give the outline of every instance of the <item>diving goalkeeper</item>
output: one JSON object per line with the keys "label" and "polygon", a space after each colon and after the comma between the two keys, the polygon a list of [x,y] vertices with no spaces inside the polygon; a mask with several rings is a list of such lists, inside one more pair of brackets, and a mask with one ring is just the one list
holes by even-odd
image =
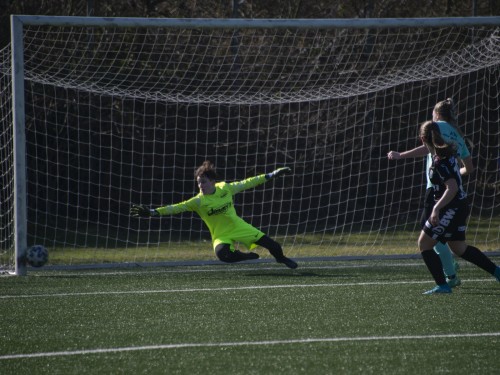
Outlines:
{"label": "diving goalkeeper", "polygon": [[217,176],[214,165],[210,161],[206,161],[194,171],[200,193],[186,201],[153,209],[140,205],[133,205],[129,213],[135,217],[153,217],[177,214],[188,211],[193,211],[197,213],[207,226],[210,232],[215,253],[219,260],[230,263],[260,258],[258,254],[253,252],[242,252],[235,249],[234,243],[239,242],[243,244],[250,250],[258,246],[266,248],[277,261],[292,269],[297,268],[297,263],[284,255],[281,245],[259,230],[248,223],[238,216],[233,204],[233,195],[247,189],[253,188],[269,180],[291,172],[290,168],[286,167],[280,168],[270,173],[248,178],[244,180],[230,183],[222,182],[216,182]]}

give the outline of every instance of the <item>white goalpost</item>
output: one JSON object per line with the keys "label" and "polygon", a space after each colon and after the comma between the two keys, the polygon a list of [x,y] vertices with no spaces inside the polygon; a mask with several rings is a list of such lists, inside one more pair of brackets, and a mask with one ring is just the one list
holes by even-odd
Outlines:
{"label": "white goalpost", "polygon": [[430,118],[434,104],[449,97],[456,103],[459,125],[468,141],[477,171],[465,180],[471,206],[468,240],[487,252],[500,250],[500,94],[500,17],[424,19],[329,19],[304,20],[96,18],[88,17],[12,16],[12,44],[0,52],[1,187],[0,270],[23,275],[28,271],[23,257],[30,245],[41,244],[49,249],[50,265],[125,264],[191,259],[214,259],[208,232],[197,215],[186,214],[149,220],[130,218],[129,207],[135,203],[155,207],[185,200],[197,193],[193,172],[205,159],[214,162],[223,181],[235,181],[288,165],[294,173],[235,196],[235,206],[240,216],[282,243],[285,253],[293,257],[384,256],[415,253],[425,184],[424,159],[387,160],[389,150],[403,151],[418,146],[418,124]]}

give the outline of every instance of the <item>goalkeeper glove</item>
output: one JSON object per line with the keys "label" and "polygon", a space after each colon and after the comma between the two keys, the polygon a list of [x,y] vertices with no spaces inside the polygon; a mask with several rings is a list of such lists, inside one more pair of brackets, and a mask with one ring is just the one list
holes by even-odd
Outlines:
{"label": "goalkeeper glove", "polygon": [[146,206],[142,205],[132,205],[131,209],[130,210],[130,215],[134,217],[144,217],[159,216],[159,214],[156,210],[147,208]]}
{"label": "goalkeeper glove", "polygon": [[283,168],[278,168],[278,169],[272,172],[267,174],[266,177],[269,179],[275,178],[291,172],[291,169],[288,167],[281,167]]}

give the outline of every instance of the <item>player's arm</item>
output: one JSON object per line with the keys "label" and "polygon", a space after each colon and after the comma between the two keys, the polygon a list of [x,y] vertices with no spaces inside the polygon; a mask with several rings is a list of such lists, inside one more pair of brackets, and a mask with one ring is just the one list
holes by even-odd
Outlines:
{"label": "player's arm", "polygon": [[430,223],[435,226],[439,223],[439,214],[440,210],[450,203],[456,195],[458,191],[458,185],[456,179],[450,178],[444,182],[446,189],[444,193],[440,199],[436,202],[433,208],[431,215],[429,219]]}
{"label": "player's arm", "polygon": [[184,212],[189,211],[195,211],[196,207],[199,206],[199,198],[194,197],[190,199],[176,204],[168,205],[156,208],[153,209],[143,205],[132,205],[130,212],[131,216],[136,217],[155,217],[160,216],[173,215]]}
{"label": "player's arm", "polygon": [[463,177],[464,176],[471,174],[474,170],[475,169],[472,160],[472,158],[469,154],[469,156],[463,159],[460,159],[462,166],[460,169],[460,173]]}
{"label": "player's arm", "polygon": [[413,149],[402,152],[401,153],[396,151],[390,151],[387,155],[388,159],[393,160],[395,160],[405,158],[413,158],[426,156],[429,152],[426,146],[422,145]]}
{"label": "player's arm", "polygon": [[244,180],[231,183],[228,184],[231,191],[233,195],[242,191],[248,189],[252,188],[264,183],[269,180],[280,177],[287,173],[291,173],[291,169],[288,167],[282,167],[270,173],[264,174],[246,179]]}
{"label": "player's arm", "polygon": [[456,141],[456,144],[458,148],[458,155],[461,167],[460,170],[460,175],[465,176],[471,174],[475,168],[473,163],[471,154],[467,146],[466,140],[459,136]]}

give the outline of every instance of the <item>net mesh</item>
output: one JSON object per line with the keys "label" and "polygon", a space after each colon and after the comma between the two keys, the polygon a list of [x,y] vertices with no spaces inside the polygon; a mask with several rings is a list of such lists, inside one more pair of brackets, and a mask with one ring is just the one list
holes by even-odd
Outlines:
{"label": "net mesh", "polygon": [[[209,234],[198,216],[187,214],[142,221],[128,216],[132,202],[154,207],[186,200],[197,193],[193,172],[205,159],[214,162],[223,180],[239,180],[289,165],[294,174],[234,196],[237,210],[242,217],[281,242],[290,256],[377,255],[415,253],[425,184],[424,159],[387,160],[387,151],[410,149],[418,145],[418,124],[430,118],[436,102],[452,97],[458,108],[459,124],[466,136],[477,170],[465,180],[472,208],[468,238],[484,250],[500,249],[499,148],[499,76],[500,50],[499,27],[389,28],[365,29],[321,29],[312,27],[295,29],[251,28],[230,29],[128,28],[29,26],[24,29],[29,244],[40,243],[51,249],[51,262],[78,263],[157,261],[188,256],[188,241],[195,249],[194,258],[212,257]],[[2,148],[3,203],[9,206],[12,168],[8,126]],[[2,69],[2,122],[9,123],[9,68]],[[2,211],[2,227],[11,228],[10,207]],[[4,229],[3,248],[10,248],[11,233]],[[1,55],[7,62],[8,50]]]}

